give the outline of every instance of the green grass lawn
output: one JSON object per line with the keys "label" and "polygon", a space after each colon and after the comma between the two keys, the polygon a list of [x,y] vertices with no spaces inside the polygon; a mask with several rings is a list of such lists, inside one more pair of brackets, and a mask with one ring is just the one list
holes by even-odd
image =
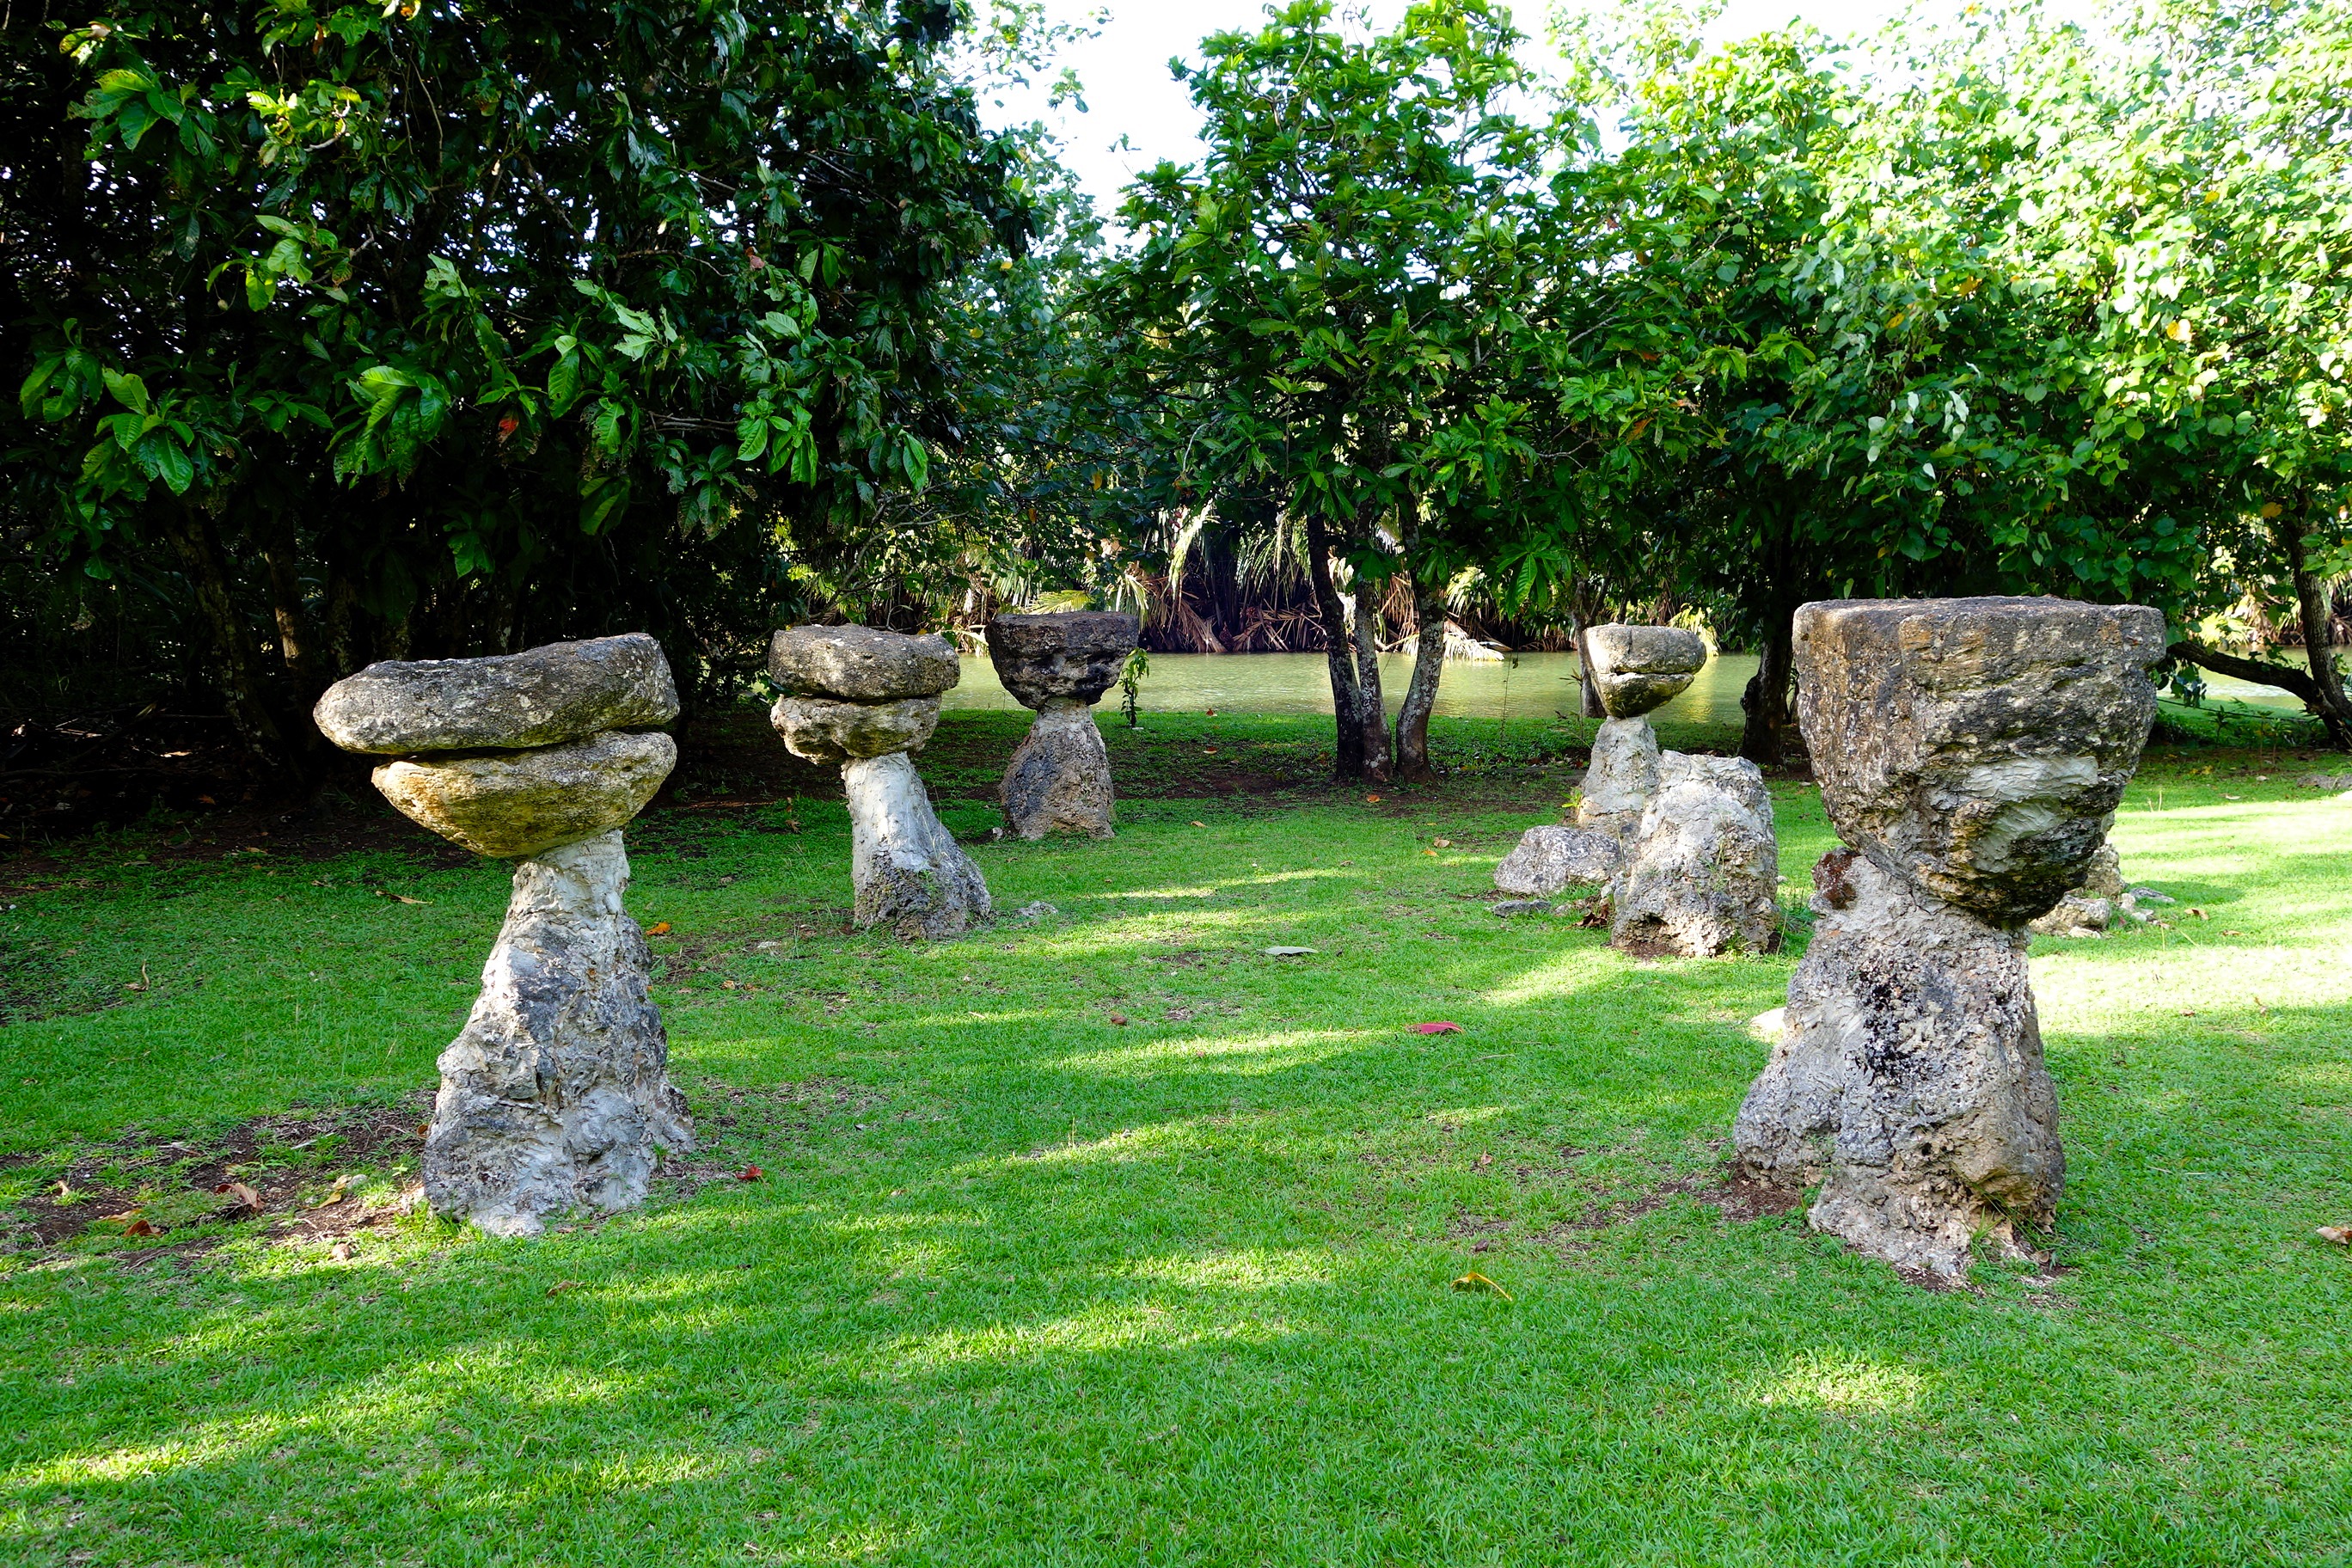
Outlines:
{"label": "green grass lawn", "polygon": [[[928,949],[845,931],[847,821],[834,799],[655,812],[633,829],[633,910],[656,936],[674,1064],[709,1145],[640,1212],[515,1244],[411,1217],[305,1240],[293,1193],[388,1194],[411,1181],[415,1142],[291,1134],[357,1107],[398,1128],[466,1012],[506,896],[505,869],[415,846],[303,859],[167,824],[55,847],[45,881],[0,915],[0,1199],[13,1205],[77,1179],[161,1221],[154,1238],[104,1226],[0,1258],[0,1560],[11,1563],[2319,1563],[2352,1562],[2352,1256],[2311,1233],[2352,1219],[2352,802],[2295,783],[2327,761],[2198,748],[2153,760],[2116,825],[2126,875],[2179,896],[2168,928],[2036,946],[2033,965],[2071,1178],[2048,1271],[1979,1267],[1975,1291],[1927,1294],[1780,1215],[1745,1218],[1722,1188],[1731,1115],[1766,1053],[1743,1021],[1780,1002],[1795,955],[1641,964],[1569,921],[1491,916],[1491,869],[1524,827],[1555,816],[1568,778],[1541,746],[1460,724],[1441,733],[1465,772],[1423,793],[1221,784],[1215,798],[1130,798],[1116,842],[973,845],[1001,910],[1047,900],[1059,914]],[[1316,721],[1155,719],[1113,751],[1180,784],[1181,752],[1310,756]],[[994,819],[972,794],[1005,715],[953,716],[942,729],[943,816],[970,839]],[[1775,784],[1788,906],[1832,838],[1810,787]],[[230,1224],[189,1183],[226,1147],[273,1212]]]}

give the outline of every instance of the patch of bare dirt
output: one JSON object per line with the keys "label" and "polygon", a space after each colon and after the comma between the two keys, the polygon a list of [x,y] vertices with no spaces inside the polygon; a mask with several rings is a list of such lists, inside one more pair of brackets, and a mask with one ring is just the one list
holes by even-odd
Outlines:
{"label": "patch of bare dirt", "polygon": [[1748,1178],[1727,1163],[1715,1169],[1669,1177],[1552,1227],[1537,1238],[1575,1249],[1580,1237],[1627,1225],[1687,1196],[1716,1209],[1720,1219],[1728,1223],[1747,1223],[1791,1212],[1803,1202],[1803,1189],[1772,1185]]}
{"label": "patch of bare dirt", "polygon": [[[296,1110],[247,1120],[204,1141],[160,1140],[133,1129],[112,1143],[86,1147],[39,1191],[0,1213],[0,1248],[50,1251],[96,1232],[156,1244],[116,1254],[131,1264],[163,1254],[195,1257],[228,1238],[214,1223],[267,1219],[270,1237],[334,1238],[391,1220],[414,1207],[417,1194],[405,1191],[390,1203],[355,1190],[361,1174],[415,1161],[421,1152],[434,1091],[424,1089],[398,1102],[357,1108]],[[44,1159],[36,1153],[11,1159],[17,1168]],[[202,1233],[173,1242],[173,1233],[193,1229]]]}

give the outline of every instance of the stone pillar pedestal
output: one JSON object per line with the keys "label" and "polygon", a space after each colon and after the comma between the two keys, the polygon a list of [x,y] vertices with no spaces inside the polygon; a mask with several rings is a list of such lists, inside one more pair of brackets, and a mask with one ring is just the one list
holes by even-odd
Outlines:
{"label": "stone pillar pedestal", "polygon": [[1003,776],[999,795],[1011,833],[1032,841],[1059,831],[1106,839],[1113,836],[1114,793],[1107,749],[1089,710],[1114,681],[1139,638],[1139,623],[1129,616],[1100,611],[997,616],[987,627],[988,645],[997,676],[1010,694],[1040,714]]}
{"label": "stone pillar pedestal", "polygon": [[903,937],[936,940],[961,936],[991,916],[992,901],[980,870],[938,818],[909,756],[903,752],[845,762],[842,771],[853,826],[852,879],[855,891],[854,915],[860,926],[889,925]]}
{"label": "stone pillar pedestal", "polygon": [[1000,785],[1000,797],[1010,829],[1019,837],[1034,840],[1055,832],[1080,833],[1097,838],[1113,837],[1114,795],[1108,752],[1089,706],[1072,696],[1047,700],[1013,759]]}
{"label": "stone pillar pedestal", "polygon": [[992,910],[980,869],[940,821],[908,754],[927,742],[938,721],[940,693],[958,683],[961,669],[953,648],[940,637],[911,637],[865,626],[811,626],[777,632],[771,652],[771,678],[788,693],[776,703],[771,720],[793,752],[812,761],[840,764],[853,827],[854,917],[862,927],[887,924],[907,940],[954,938],[986,921]]}
{"label": "stone pillar pedestal", "polygon": [[464,1030],[438,1058],[442,1083],[424,1157],[423,1183],[433,1210],[499,1235],[537,1235],[546,1217],[580,1206],[608,1212],[635,1207],[645,1198],[659,1150],[680,1153],[695,1147],[683,1099],[667,1079],[667,1034],[648,991],[649,952],[639,926],[622,909],[629,872],[621,831],[615,829],[523,859],[515,873],[507,918],[482,975],[482,989]]}
{"label": "stone pillar pedestal", "polygon": [[2054,1091],[2043,1061],[2021,929],[2077,883],[2099,849],[2153,720],[2154,690],[2144,671],[2164,654],[2164,617],[2153,609],[2044,599],[1982,598],[1937,601],[1841,601],[1803,605],[1794,625],[1801,721],[1832,822],[1852,848],[1827,855],[1815,869],[1817,931],[1790,989],[1783,1036],[1737,1116],[1736,1139],[1741,1167],[1763,1180],[1821,1186],[1808,1221],[1870,1255],[1935,1279],[1964,1279],[1973,1247],[2013,1253],[2027,1245],[2017,1227],[2050,1226],[2065,1182]]}
{"label": "stone pillar pedestal", "polygon": [[621,829],[656,793],[676,762],[675,742],[649,728],[676,718],[676,689],[659,646],[641,633],[482,659],[378,663],[329,689],[313,712],[323,733],[346,750],[394,756],[373,772],[377,787],[411,819],[485,856],[519,859],[508,911],[467,1026],[438,1059],[442,1081],[423,1160],[425,1193],[435,1212],[503,1236],[539,1234],[548,1218],[581,1206],[609,1213],[642,1204],[660,1154],[695,1147],[684,1101],[667,1076],[667,1034],[648,992],[649,955],[642,931],[622,909],[629,872]]}

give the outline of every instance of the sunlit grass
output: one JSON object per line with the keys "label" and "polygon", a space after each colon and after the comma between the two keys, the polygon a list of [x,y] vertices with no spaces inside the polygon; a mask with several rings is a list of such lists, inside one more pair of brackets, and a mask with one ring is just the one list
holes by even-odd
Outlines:
{"label": "sunlit grass", "polygon": [[[2310,1232],[2352,1220],[2352,801],[2299,787],[2294,762],[2208,751],[2151,766],[2116,824],[2126,875],[2179,897],[2158,927],[2032,949],[2070,1173],[2050,1270],[1980,1267],[1976,1293],[1927,1295],[1784,1218],[1734,1224],[1715,1205],[1731,1114],[1766,1052],[1744,1024],[1781,999],[1798,952],[1708,963],[1632,963],[1569,921],[1489,915],[1490,870],[1525,826],[1557,816],[1558,780],[1342,796],[1308,804],[1139,801],[1116,841],[974,845],[1001,909],[1050,900],[1060,913],[934,948],[842,934],[847,826],[836,805],[669,815],[641,831],[632,910],[670,923],[656,993],[704,1141],[701,1191],[528,1244],[493,1242],[417,1216],[356,1237],[352,1258],[241,1227],[198,1262],[130,1264],[119,1240],[0,1257],[0,1560],[46,1563],[2328,1563],[2352,1553],[2350,1258]],[[322,868],[254,858],[163,868],[119,839],[71,861],[72,885],[16,900],[6,951],[47,964],[58,994],[129,1001],[0,1028],[0,1181],[13,1198],[125,1128],[190,1136],[307,1098],[341,1102],[415,1089],[461,1020],[506,892],[499,868],[359,857]],[[1785,900],[1795,910],[1831,837],[1813,791],[1776,784]],[[1308,745],[1314,722],[1251,721],[1267,744]],[[1508,1292],[1454,1288],[1473,1268]]]}

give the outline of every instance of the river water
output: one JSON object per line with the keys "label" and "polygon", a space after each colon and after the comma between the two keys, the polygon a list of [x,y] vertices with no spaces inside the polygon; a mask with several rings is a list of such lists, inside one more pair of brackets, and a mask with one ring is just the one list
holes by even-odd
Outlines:
{"label": "river water", "polygon": [[[1325,656],[1317,654],[1153,654],[1138,704],[1143,711],[1199,711],[1211,708],[1238,714],[1328,714],[1333,710]],[[1450,661],[1444,666],[1434,711],[1439,716],[1547,721],[1557,716],[1579,714],[1578,659],[1573,653],[1528,653],[1510,660]],[[1712,658],[1690,688],[1656,712],[1659,722],[1737,725],[1742,719],[1738,698],[1759,662],[1753,655],[1731,654]],[[1020,706],[1001,686],[987,658],[965,657],[961,683],[943,696],[947,709],[1014,709]],[[2299,709],[2301,703],[2282,690],[2208,674],[2209,689],[2214,696]],[[1412,656],[1401,653],[1381,658],[1382,689],[1391,714],[1400,707],[1411,674]],[[1104,698],[1106,710],[1117,708],[1116,688]]]}

